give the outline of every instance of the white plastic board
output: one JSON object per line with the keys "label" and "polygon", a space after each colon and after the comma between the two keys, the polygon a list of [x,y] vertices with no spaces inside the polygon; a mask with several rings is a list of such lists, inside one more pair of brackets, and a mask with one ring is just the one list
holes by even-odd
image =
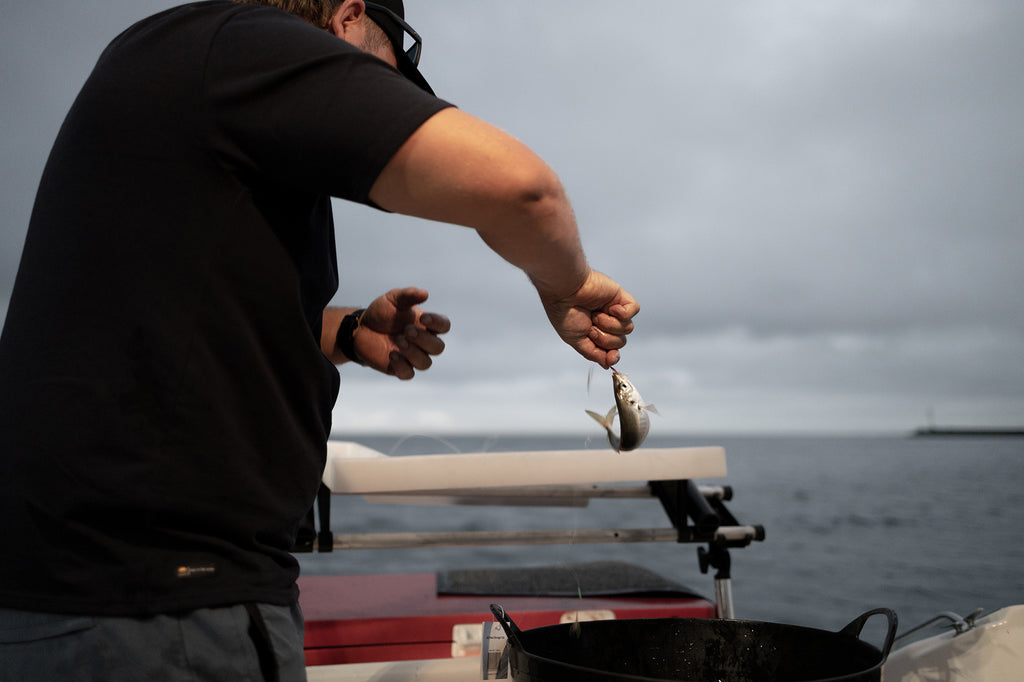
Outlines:
{"label": "white plastic board", "polygon": [[328,458],[323,480],[334,494],[357,494],[414,491],[453,490],[473,488],[713,478],[726,476],[725,452],[721,447],[655,448],[622,453],[611,450],[566,450],[446,454],[391,457],[353,442],[329,441]]}

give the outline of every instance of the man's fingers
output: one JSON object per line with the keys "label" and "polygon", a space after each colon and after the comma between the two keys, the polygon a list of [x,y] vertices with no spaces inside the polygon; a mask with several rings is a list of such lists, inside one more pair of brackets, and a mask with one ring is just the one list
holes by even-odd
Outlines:
{"label": "man's fingers", "polygon": [[389,369],[391,374],[402,380],[409,380],[413,378],[415,374],[415,370],[402,354],[398,351],[392,351],[389,355]]}
{"label": "man's fingers", "polygon": [[618,335],[623,335],[631,333],[635,326],[629,318],[625,321],[617,317],[605,313],[597,312],[592,317],[592,321],[595,327],[606,333]]}
{"label": "man's fingers", "polygon": [[414,287],[408,287],[401,289],[394,289],[390,291],[386,295],[399,310],[411,308],[426,301],[428,297],[428,291]]}
{"label": "man's fingers", "polygon": [[451,322],[446,316],[433,313],[423,313],[420,317],[419,323],[426,329],[435,334],[443,334],[449,332],[451,328]]}
{"label": "man's fingers", "polygon": [[613,304],[606,309],[607,313],[621,320],[630,320],[638,314],[640,310],[640,306],[632,297],[627,295],[626,300]]}
{"label": "man's fingers", "polygon": [[607,333],[593,326],[588,335],[589,339],[599,348],[605,350],[609,350],[620,349],[626,345],[627,341],[625,335]]}
{"label": "man's fingers", "polygon": [[606,350],[595,345],[589,338],[585,338],[573,345],[578,353],[588,360],[599,364],[602,368],[607,369],[619,361],[620,357],[618,350]]}
{"label": "man's fingers", "polygon": [[395,342],[401,353],[411,366],[418,370],[428,369],[432,364],[431,356],[440,354],[445,348],[443,341],[433,334],[419,329],[413,325],[409,325],[403,334],[397,336]]}
{"label": "man's fingers", "polygon": [[433,332],[420,329],[414,325],[408,325],[402,338],[412,346],[417,346],[429,355],[438,355],[445,350],[445,342]]}

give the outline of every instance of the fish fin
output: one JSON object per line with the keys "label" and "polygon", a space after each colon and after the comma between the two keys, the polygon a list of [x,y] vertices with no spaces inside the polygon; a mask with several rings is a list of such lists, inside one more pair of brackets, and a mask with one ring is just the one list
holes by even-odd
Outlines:
{"label": "fish fin", "polygon": [[660,416],[660,412],[657,409],[654,404],[649,404],[644,406],[643,405],[644,410],[650,412],[651,412]]}
{"label": "fish fin", "polygon": [[611,430],[615,413],[615,408],[613,408],[606,417],[590,410],[585,410],[587,414],[600,424],[606,429]]}
{"label": "fish fin", "polygon": [[617,409],[614,405],[604,417],[590,410],[585,410],[585,412],[606,429],[609,443],[614,451],[620,451],[620,440],[619,435],[614,432],[613,428],[613,424]]}

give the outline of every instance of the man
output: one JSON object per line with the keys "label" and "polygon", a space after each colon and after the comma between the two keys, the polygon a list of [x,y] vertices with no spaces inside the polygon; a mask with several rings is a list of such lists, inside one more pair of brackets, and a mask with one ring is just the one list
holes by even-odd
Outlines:
{"label": "man", "polygon": [[616,362],[639,306],[615,282],[587,266],[568,199],[554,173],[528,149],[509,136],[434,97],[417,68],[420,39],[405,22],[401,0],[269,0],[244,3],[214,0],[168,10],[131,27],[105,50],[64,122],[41,181],[0,348],[0,512],[7,528],[0,572],[0,679],[303,679],[302,624],[297,605],[297,564],[288,551],[318,488],[338,385],[336,365],[351,360],[407,380],[442,351],[448,318],[419,310],[428,293],[416,288],[392,289],[362,310],[324,308],[338,287],[330,196],[474,229],[494,251],[529,275],[555,331],[582,356],[607,368]]}

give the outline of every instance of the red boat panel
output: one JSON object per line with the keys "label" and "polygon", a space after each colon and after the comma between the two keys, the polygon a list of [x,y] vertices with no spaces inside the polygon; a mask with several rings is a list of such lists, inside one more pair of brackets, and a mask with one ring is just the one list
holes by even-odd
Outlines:
{"label": "red boat panel", "polygon": [[715,617],[715,605],[704,599],[677,595],[657,596],[546,597],[489,595],[438,595],[436,575],[427,573],[350,576],[313,576],[300,578],[300,602],[306,621],[305,642],[307,665],[314,665],[442,658],[452,657],[453,626],[493,621],[488,605],[498,603],[515,616],[516,624],[525,629],[560,623],[563,614],[576,611],[609,610],[618,618]]}

